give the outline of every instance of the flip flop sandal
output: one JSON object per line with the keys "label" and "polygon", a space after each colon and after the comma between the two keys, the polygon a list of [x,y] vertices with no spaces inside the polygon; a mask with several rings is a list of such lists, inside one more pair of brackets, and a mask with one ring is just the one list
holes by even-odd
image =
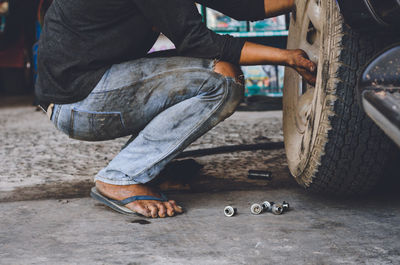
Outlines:
{"label": "flip flop sandal", "polygon": [[143,217],[143,215],[132,210],[124,206],[127,204],[135,201],[142,200],[151,200],[164,202],[168,201],[167,197],[162,193],[160,193],[161,198],[159,198],[151,196],[134,196],[127,198],[123,200],[114,200],[106,197],[99,193],[96,189],[96,187],[93,187],[90,194],[92,198],[93,198],[98,201],[114,210],[120,213],[125,214],[131,215],[132,214],[138,215]]}

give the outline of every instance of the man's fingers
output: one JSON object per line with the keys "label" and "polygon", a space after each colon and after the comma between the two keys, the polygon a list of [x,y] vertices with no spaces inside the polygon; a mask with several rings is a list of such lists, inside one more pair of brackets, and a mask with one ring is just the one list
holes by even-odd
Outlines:
{"label": "man's fingers", "polygon": [[308,83],[311,85],[315,86],[316,82],[316,79],[314,78],[312,78],[308,80]]}
{"label": "man's fingers", "polygon": [[294,51],[296,59],[295,59],[297,67],[302,68],[312,73],[315,73],[317,69],[317,65],[309,59],[308,55],[307,54],[304,50],[299,49]]}
{"label": "man's fingers", "polygon": [[315,73],[317,69],[317,65],[313,62],[305,58],[304,57],[301,61],[300,67],[301,67],[308,71],[312,73]]}
{"label": "man's fingers", "polygon": [[300,68],[296,68],[297,71],[309,84],[314,85],[315,85],[316,81],[316,74],[314,73],[312,73],[306,69]]}
{"label": "man's fingers", "polygon": [[316,77],[312,75],[306,74],[307,75],[303,75],[303,77],[309,84],[314,86],[316,82]]}
{"label": "man's fingers", "polygon": [[309,70],[311,73],[315,73],[317,68],[316,64],[310,61]]}
{"label": "man's fingers", "polygon": [[310,84],[314,86],[316,82],[316,77],[312,75],[306,75],[304,76],[306,80],[309,84]]}

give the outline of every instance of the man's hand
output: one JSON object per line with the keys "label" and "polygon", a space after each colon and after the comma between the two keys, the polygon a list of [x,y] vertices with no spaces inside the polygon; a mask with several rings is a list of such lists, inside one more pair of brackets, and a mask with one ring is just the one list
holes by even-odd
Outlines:
{"label": "man's hand", "polygon": [[315,63],[309,60],[307,54],[303,50],[299,49],[292,50],[282,49],[267,46],[253,43],[249,42],[246,42],[242,50],[241,56],[239,64],[242,65],[263,65],[267,64],[278,65],[282,65],[291,67],[297,71],[306,81],[312,85],[315,85],[316,79],[317,67]]}
{"label": "man's hand", "polygon": [[313,62],[309,60],[307,55],[304,51],[300,49],[295,49],[297,50],[288,50],[289,54],[288,57],[288,65],[297,71],[309,84],[314,85],[315,85],[316,81],[317,65]]}

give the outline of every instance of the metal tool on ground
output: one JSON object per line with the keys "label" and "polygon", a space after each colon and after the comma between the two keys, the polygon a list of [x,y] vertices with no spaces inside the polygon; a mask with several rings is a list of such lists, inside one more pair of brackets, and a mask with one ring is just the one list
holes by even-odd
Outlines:
{"label": "metal tool on ground", "polygon": [[261,204],[257,204],[259,203],[252,204],[250,210],[252,214],[257,215],[258,215],[265,211],[271,211],[273,203],[274,202],[265,201]]}
{"label": "metal tool on ground", "polygon": [[258,215],[262,213],[264,209],[263,206],[264,205],[262,205],[255,203],[256,204],[252,204],[250,208],[251,213],[255,215]]}
{"label": "metal tool on ground", "polygon": [[271,211],[272,207],[272,206],[274,203],[275,202],[264,201],[262,204],[263,207],[265,211]]}
{"label": "metal tool on ground", "polygon": [[271,212],[276,215],[279,215],[283,213],[284,209],[282,205],[280,204],[273,204],[272,207]]}
{"label": "metal tool on ground", "polygon": [[237,212],[237,208],[233,208],[232,206],[227,206],[224,208],[224,212],[225,216],[230,217],[234,216]]}
{"label": "metal tool on ground", "polygon": [[285,211],[289,210],[290,206],[288,202],[284,201],[283,201],[282,205],[284,210]]}
{"label": "metal tool on ground", "polygon": [[261,204],[255,203],[251,205],[251,206],[250,210],[252,214],[257,215],[261,214],[263,212],[271,212],[276,215],[279,215],[288,210],[289,208],[290,207],[288,202],[284,201],[283,202],[282,204],[266,201],[265,201]]}
{"label": "metal tool on ground", "polygon": [[272,180],[272,173],[270,171],[262,170],[249,170],[248,173],[248,177],[249,179],[264,180]]}

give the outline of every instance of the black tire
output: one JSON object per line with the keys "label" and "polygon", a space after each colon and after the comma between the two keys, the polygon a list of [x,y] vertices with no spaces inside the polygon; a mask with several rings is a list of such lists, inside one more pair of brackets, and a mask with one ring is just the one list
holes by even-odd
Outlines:
{"label": "black tire", "polygon": [[[293,13],[289,32],[288,48],[298,48],[302,38],[309,42],[305,47],[313,41],[318,42],[319,52],[317,59],[310,57],[318,62],[318,76],[315,88],[308,86],[304,94],[300,93],[301,79],[297,73],[288,67],[285,73],[285,85],[283,102],[284,112],[284,128],[285,146],[290,170],[297,181],[308,190],[327,194],[344,195],[353,195],[366,193],[373,188],[383,174],[387,160],[395,146],[376,125],[367,117],[358,104],[355,91],[356,84],[363,66],[386,44],[380,37],[379,44],[372,37],[358,34],[354,32],[345,24],[334,0],[298,0],[297,12]],[[299,13],[307,11],[310,5],[319,5],[323,19],[320,25],[320,32],[314,36],[309,36],[309,32],[316,31],[312,22],[315,18],[309,20]],[[304,110],[304,103],[308,109]],[[303,100],[299,99],[306,95]]]}

